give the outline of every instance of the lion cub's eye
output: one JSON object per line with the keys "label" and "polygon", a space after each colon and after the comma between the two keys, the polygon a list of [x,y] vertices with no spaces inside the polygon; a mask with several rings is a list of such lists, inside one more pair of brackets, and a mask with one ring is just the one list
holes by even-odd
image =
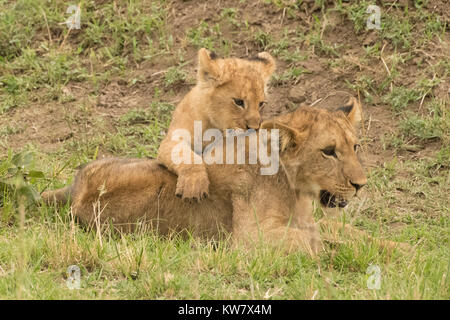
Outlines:
{"label": "lion cub's eye", "polygon": [[359,144],[355,144],[354,147],[354,151],[357,152],[357,151],[360,147],[360,145]]}
{"label": "lion cub's eye", "polygon": [[261,108],[265,106],[267,104],[265,103],[267,102],[263,101],[259,103],[259,108]]}
{"label": "lion cub's eye", "polygon": [[244,108],[242,107],[246,107],[245,106],[244,100],[240,99],[233,98],[234,103],[238,106]]}
{"label": "lion cub's eye", "polygon": [[324,149],[322,149],[322,152],[327,156],[332,156],[336,158],[337,158],[337,156],[335,152],[335,147],[328,147]]}

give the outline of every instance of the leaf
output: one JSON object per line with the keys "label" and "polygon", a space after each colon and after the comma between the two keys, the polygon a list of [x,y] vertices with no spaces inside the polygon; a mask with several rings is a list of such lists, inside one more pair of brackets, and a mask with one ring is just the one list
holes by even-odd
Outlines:
{"label": "leaf", "polygon": [[30,186],[29,186],[26,185],[21,187],[17,190],[19,194],[24,196],[30,201],[35,202],[39,200],[40,198],[40,194]]}
{"label": "leaf", "polygon": [[22,153],[15,154],[12,159],[12,162],[16,167],[23,168],[31,164],[33,157],[32,153],[30,152],[20,152]]}
{"label": "leaf", "polygon": [[43,172],[42,171],[30,170],[28,173],[28,177],[33,178],[40,179],[45,177]]}

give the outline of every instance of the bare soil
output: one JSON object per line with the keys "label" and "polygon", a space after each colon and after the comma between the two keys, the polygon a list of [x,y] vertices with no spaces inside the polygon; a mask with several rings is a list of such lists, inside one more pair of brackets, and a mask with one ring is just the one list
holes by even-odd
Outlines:
{"label": "bare soil", "polygon": [[[34,100],[28,108],[13,109],[2,116],[2,123],[18,128],[15,133],[8,135],[6,144],[8,148],[19,150],[29,143],[37,145],[42,152],[51,152],[58,149],[65,141],[96,133],[98,121],[102,121],[108,130],[114,131],[119,117],[132,109],[146,108],[153,99],[154,87],[160,87],[164,79],[164,72],[173,65],[173,61],[163,58],[128,66],[127,78],[138,78],[142,80],[131,86],[122,78],[112,79],[101,87],[98,92],[83,82],[67,83],[63,93],[74,98],[67,102],[54,101],[42,103]],[[313,104],[323,107],[331,107],[341,105],[348,95],[362,96],[360,92],[352,91],[345,82],[353,83],[364,74],[380,82],[389,75],[381,59],[366,58],[365,47],[377,39],[377,34],[372,31],[355,32],[353,23],[337,12],[329,15],[327,23],[323,25],[323,40],[331,46],[336,45],[344,63],[333,66],[332,62],[335,57],[316,52],[295,65],[308,70],[293,83],[277,84],[270,87],[269,103],[264,112],[265,117],[286,112],[301,104]],[[239,8],[239,21],[248,20],[250,32],[243,34],[231,26],[222,30],[223,36],[233,40],[232,56],[252,55],[262,50],[261,46],[252,39],[253,33],[261,29],[276,39],[282,37],[284,30],[294,33],[297,28],[307,31],[312,27],[314,21],[313,14],[320,15],[320,8],[314,5],[314,1],[304,1],[303,10],[296,11],[294,16],[287,15],[285,11],[259,1],[253,0],[243,2],[227,0],[215,1],[175,1],[171,3],[170,20],[174,22],[170,26],[175,44],[174,49],[183,48],[186,52],[187,70],[191,79],[195,77],[197,49],[186,43],[186,32],[203,21],[210,22],[220,21],[219,11],[223,8]],[[392,158],[394,154],[401,158],[410,159],[425,157],[439,148],[439,142],[429,142],[416,151],[401,151],[383,146],[382,138],[387,133],[397,131],[399,115],[393,113],[381,97],[375,95],[373,103],[363,103],[365,114],[363,133],[365,137],[365,162],[368,167],[378,166]],[[413,53],[417,58],[406,61],[401,67],[400,74],[395,80],[396,86],[408,86],[416,79],[418,72],[417,60],[425,64],[433,64],[448,53],[449,32],[442,43],[434,42],[432,47]],[[192,86],[191,81],[163,89],[161,100],[177,103]],[[450,2],[437,0],[426,3],[428,9],[439,14],[448,22],[450,10]],[[442,82],[424,99],[425,103],[431,95],[448,97],[448,82]],[[387,57],[396,51],[390,42],[384,42],[383,56]],[[290,45],[289,49],[307,52],[309,44]],[[290,66],[279,59],[277,73],[281,74]],[[419,102],[415,102],[408,108],[420,112]],[[326,8],[334,7],[333,2],[328,1]]]}

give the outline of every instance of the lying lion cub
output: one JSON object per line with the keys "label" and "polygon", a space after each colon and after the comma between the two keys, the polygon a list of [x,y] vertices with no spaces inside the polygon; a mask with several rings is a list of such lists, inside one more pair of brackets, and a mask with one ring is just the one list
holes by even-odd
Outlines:
{"label": "lying lion cub", "polygon": [[[160,145],[157,160],[178,176],[175,193],[184,199],[195,199],[199,201],[207,197],[209,189],[209,181],[205,166],[201,165],[192,165],[185,163],[174,163],[172,159],[172,151],[179,141],[174,141],[173,136],[174,131],[178,129],[185,129],[190,132],[190,136],[194,137],[194,121],[201,121],[202,131],[213,128],[221,130],[232,129],[258,129],[261,121],[260,109],[264,106],[266,100],[265,87],[275,69],[275,62],[271,55],[265,52],[259,53],[255,58],[243,59],[233,58],[223,59],[219,58],[213,53],[201,48],[198,53],[198,61],[197,84],[183,99],[175,109],[167,135]],[[192,138],[189,148],[193,164],[198,157],[197,152],[202,150],[194,150],[194,141]],[[200,145],[202,149],[206,145]]]}
{"label": "lying lion cub", "polygon": [[[275,175],[260,175],[261,164],[204,164],[211,183],[209,198],[199,203],[189,204],[176,197],[177,176],[153,160],[135,159],[109,159],[94,161],[79,171],[72,185],[59,190],[44,192],[41,196],[49,203],[55,200],[60,203],[70,200],[74,216],[83,223],[91,225],[97,221],[110,223],[120,230],[132,230],[140,221],[161,234],[187,230],[193,234],[213,238],[219,236],[222,231],[231,232],[234,242],[252,243],[260,240],[274,244],[280,244],[291,250],[301,249],[313,254],[321,249],[320,236],[313,218],[313,200],[325,199],[328,203],[337,205],[354,196],[366,182],[366,177],[356,154],[358,143],[353,126],[360,119],[361,107],[354,98],[347,107],[335,112],[305,107],[262,123],[261,129],[279,129],[279,140],[274,143],[279,149],[280,168]],[[270,143],[260,139],[259,143]]]}

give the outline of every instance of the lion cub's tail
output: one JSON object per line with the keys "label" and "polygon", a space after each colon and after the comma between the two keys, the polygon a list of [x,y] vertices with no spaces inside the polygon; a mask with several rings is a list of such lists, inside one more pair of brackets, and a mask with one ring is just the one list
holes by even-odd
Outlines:
{"label": "lion cub's tail", "polygon": [[70,199],[71,192],[72,190],[72,186],[70,185],[60,189],[46,191],[41,194],[41,200],[47,204],[51,204],[55,203],[59,205],[63,205],[67,203]]}

